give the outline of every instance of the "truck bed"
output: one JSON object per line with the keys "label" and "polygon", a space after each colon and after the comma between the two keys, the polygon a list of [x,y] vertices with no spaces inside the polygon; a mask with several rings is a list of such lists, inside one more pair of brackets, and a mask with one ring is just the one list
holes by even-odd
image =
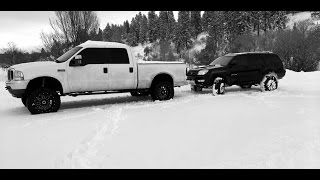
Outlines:
{"label": "truck bed", "polygon": [[172,61],[174,62],[162,61],[138,61],[138,67],[137,65],[138,71],[138,89],[140,89],[149,88],[151,84],[153,78],[157,75],[161,73],[164,73],[171,74],[174,79],[173,78],[174,86],[176,87],[180,86],[185,85],[187,84],[186,77],[186,64],[182,62]]}

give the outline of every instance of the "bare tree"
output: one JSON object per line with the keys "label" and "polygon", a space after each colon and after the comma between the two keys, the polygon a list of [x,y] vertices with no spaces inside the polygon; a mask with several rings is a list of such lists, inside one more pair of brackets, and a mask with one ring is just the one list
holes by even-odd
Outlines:
{"label": "bare tree", "polygon": [[87,40],[89,35],[92,31],[97,32],[99,28],[99,23],[98,18],[95,12],[91,11],[55,11],[56,19],[49,19],[51,27],[53,28],[55,34],[65,41],[65,43],[70,44],[74,46],[82,42]]}
{"label": "bare tree", "polygon": [[99,20],[96,13],[92,11],[56,11],[55,13],[56,17],[52,19],[48,19],[53,30],[53,32],[48,34],[43,32],[40,35],[44,46],[47,51],[51,52],[52,47],[57,43],[62,45],[66,48],[74,47],[75,46],[90,39],[90,34],[94,34],[98,33],[99,27]]}
{"label": "bare tree", "polygon": [[6,54],[7,54],[11,57],[13,65],[14,63],[15,65],[15,55],[19,50],[14,42],[8,42],[7,45],[8,45],[7,48],[3,48],[2,51]]}

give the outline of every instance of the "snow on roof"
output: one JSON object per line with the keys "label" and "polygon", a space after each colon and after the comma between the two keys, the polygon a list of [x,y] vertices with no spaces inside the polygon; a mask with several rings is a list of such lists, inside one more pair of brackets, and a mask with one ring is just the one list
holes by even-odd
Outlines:
{"label": "snow on roof", "polygon": [[79,46],[84,47],[94,47],[103,48],[101,47],[108,48],[126,48],[130,47],[128,45],[116,42],[111,42],[97,41],[93,41],[89,40],[85,42],[79,45]]}

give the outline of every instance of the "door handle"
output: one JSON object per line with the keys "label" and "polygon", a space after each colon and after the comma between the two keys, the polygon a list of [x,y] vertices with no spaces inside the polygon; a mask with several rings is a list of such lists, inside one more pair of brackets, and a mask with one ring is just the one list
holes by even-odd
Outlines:
{"label": "door handle", "polygon": [[103,68],[103,72],[106,73],[108,73],[108,68]]}
{"label": "door handle", "polygon": [[132,73],[133,73],[133,67],[129,67],[129,72]]}

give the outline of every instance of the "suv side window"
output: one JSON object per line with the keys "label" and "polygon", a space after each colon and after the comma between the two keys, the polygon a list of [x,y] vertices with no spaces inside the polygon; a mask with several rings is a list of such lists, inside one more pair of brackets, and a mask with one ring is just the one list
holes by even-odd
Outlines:
{"label": "suv side window", "polygon": [[249,54],[251,55],[247,55],[247,56],[249,63],[250,67],[255,68],[261,68],[263,65],[262,55],[258,54]]}
{"label": "suv side window", "polygon": [[82,63],[85,64],[107,64],[107,49],[103,48],[87,48],[85,49],[78,54],[82,56]]}
{"label": "suv side window", "polygon": [[110,48],[106,50],[108,51],[108,64],[129,64],[129,59],[128,54],[126,49],[122,48]]}
{"label": "suv side window", "polygon": [[246,56],[242,55],[238,56],[237,56],[232,60],[232,64],[234,64],[234,65],[239,67],[239,66],[243,67],[248,65],[248,61]]}

